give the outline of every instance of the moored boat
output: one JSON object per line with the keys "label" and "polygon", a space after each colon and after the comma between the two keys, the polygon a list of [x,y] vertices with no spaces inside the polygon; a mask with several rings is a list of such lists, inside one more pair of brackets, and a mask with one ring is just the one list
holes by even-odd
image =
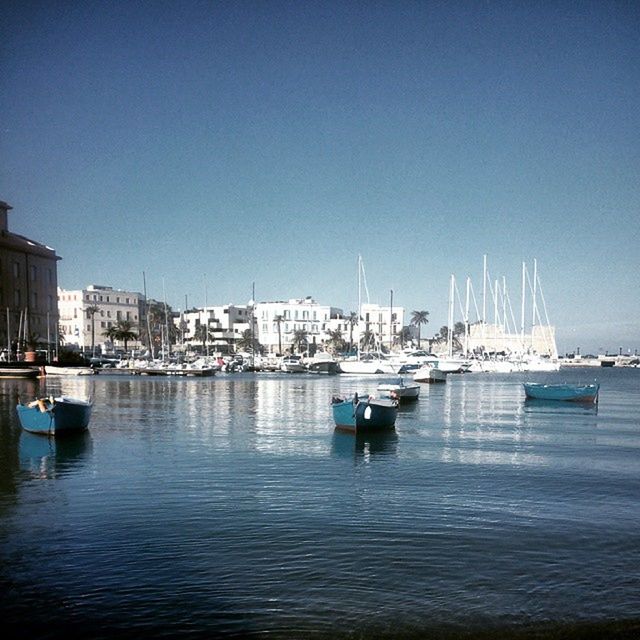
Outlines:
{"label": "moored boat", "polygon": [[27,404],[18,404],[16,408],[22,428],[29,432],[52,436],[83,431],[87,429],[91,415],[93,404],[91,400],[86,400],[65,396],[41,398]]}
{"label": "moored boat", "polygon": [[355,394],[351,397],[332,397],[332,410],[336,428],[356,433],[372,430],[381,430],[392,428],[395,424],[398,408],[398,402],[390,399],[377,399],[367,395],[361,396]]}
{"label": "moored boat", "polygon": [[300,356],[293,355],[282,358],[281,365],[281,371],[288,373],[301,373],[306,371],[306,368]]}
{"label": "moored boat", "polygon": [[591,403],[598,402],[600,383],[586,384],[555,384],[533,383],[529,383],[523,383],[526,396],[529,399],[586,402]]}
{"label": "moored boat", "polygon": [[401,403],[404,402],[418,400],[420,391],[420,385],[410,383],[406,385],[401,377],[398,381],[389,383],[382,383],[378,385],[377,389],[381,397],[396,400]]}
{"label": "moored boat", "polygon": [[91,367],[81,366],[69,366],[45,365],[45,371],[46,375],[61,376],[73,376],[92,375],[96,373],[95,369]]}
{"label": "moored boat", "polygon": [[424,365],[413,375],[413,379],[415,382],[436,383],[442,383],[446,382],[447,373],[435,366],[429,365]]}
{"label": "moored boat", "polygon": [[38,368],[30,367],[16,367],[2,366],[0,369],[0,378],[36,378],[40,375],[40,371]]}

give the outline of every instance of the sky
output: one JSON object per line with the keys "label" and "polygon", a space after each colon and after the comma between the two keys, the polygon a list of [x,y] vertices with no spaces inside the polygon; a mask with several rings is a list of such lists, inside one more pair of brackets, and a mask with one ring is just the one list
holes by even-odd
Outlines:
{"label": "sky", "polygon": [[[431,314],[422,336],[433,335],[447,322],[450,279],[453,273],[464,306],[468,276],[481,310],[484,255],[491,281],[505,279],[517,323],[520,312],[522,262],[532,275],[535,260],[549,320],[556,328],[559,351],[640,350],[640,108],[640,4],[634,1],[586,2],[237,1],[36,2],[5,1],[0,29],[0,199],[10,203],[9,229],[53,247],[59,255],[58,284],[68,290],[99,284],[146,293],[175,307],[230,304],[274,300],[307,297],[349,311],[358,309],[358,255],[362,256],[371,302],[394,305]],[[455,321],[462,320],[461,304],[455,303]]]}

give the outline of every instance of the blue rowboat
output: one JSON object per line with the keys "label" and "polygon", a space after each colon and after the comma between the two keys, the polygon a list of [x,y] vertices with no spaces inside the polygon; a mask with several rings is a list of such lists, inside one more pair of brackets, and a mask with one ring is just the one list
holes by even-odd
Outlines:
{"label": "blue rowboat", "polygon": [[398,402],[390,399],[376,399],[367,395],[359,397],[357,393],[348,398],[336,397],[332,398],[332,410],[336,428],[356,433],[373,430],[381,430],[394,427],[398,410]]}
{"label": "blue rowboat", "polygon": [[599,393],[600,383],[578,385],[572,384],[554,384],[532,383],[524,383],[524,389],[527,398],[535,399],[582,402],[597,402]]}
{"label": "blue rowboat", "polygon": [[22,428],[28,432],[46,435],[58,435],[81,432],[87,429],[91,415],[93,402],[85,400],[63,396],[55,398],[44,398],[38,399],[28,404],[18,404],[16,408]]}

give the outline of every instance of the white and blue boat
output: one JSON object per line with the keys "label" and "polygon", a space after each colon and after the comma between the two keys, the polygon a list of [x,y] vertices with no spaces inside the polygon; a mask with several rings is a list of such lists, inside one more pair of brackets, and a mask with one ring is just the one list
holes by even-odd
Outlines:
{"label": "white and blue boat", "polygon": [[584,384],[549,384],[528,382],[524,384],[526,399],[546,400],[597,403],[598,399],[600,383]]}
{"label": "white and blue boat", "polygon": [[81,432],[87,429],[90,420],[93,404],[91,400],[84,400],[65,396],[57,397],[41,398],[27,404],[18,404],[16,408],[21,425],[25,431],[50,436]]}
{"label": "white and blue boat", "polygon": [[398,402],[390,399],[378,399],[365,395],[360,397],[357,393],[348,398],[338,397],[332,397],[332,408],[334,420],[337,429],[358,433],[364,431],[371,431],[382,430],[394,427],[398,410]]}

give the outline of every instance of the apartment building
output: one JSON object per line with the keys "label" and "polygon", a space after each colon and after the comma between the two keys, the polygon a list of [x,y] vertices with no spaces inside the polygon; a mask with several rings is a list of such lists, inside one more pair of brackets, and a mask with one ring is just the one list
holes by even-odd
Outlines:
{"label": "apartment building", "polygon": [[[218,306],[208,306],[185,311],[173,319],[178,329],[177,343],[183,345],[188,344],[201,346],[212,353],[228,354],[236,351],[236,346],[245,331],[251,329],[251,307],[246,305],[236,305],[229,304]],[[207,327],[206,341],[201,327]]]}
{"label": "apartment building", "polygon": [[[122,321],[130,322],[134,333],[138,334],[140,321],[143,316],[145,299],[142,293],[117,289],[112,287],[93,284],[81,290],[72,290],[58,289],[58,305],[60,317],[60,330],[65,346],[74,346],[83,351],[112,352],[117,345],[105,335],[110,328]],[[130,340],[128,347],[139,348],[140,342]]]}
{"label": "apartment building", "polygon": [[9,231],[8,226],[8,212],[13,208],[4,201],[0,202],[0,349],[7,349],[10,343],[14,351],[20,331],[21,338],[26,336],[32,347],[37,343],[42,347],[54,345],[58,319],[57,296],[57,262],[61,259],[52,248],[40,243]]}

